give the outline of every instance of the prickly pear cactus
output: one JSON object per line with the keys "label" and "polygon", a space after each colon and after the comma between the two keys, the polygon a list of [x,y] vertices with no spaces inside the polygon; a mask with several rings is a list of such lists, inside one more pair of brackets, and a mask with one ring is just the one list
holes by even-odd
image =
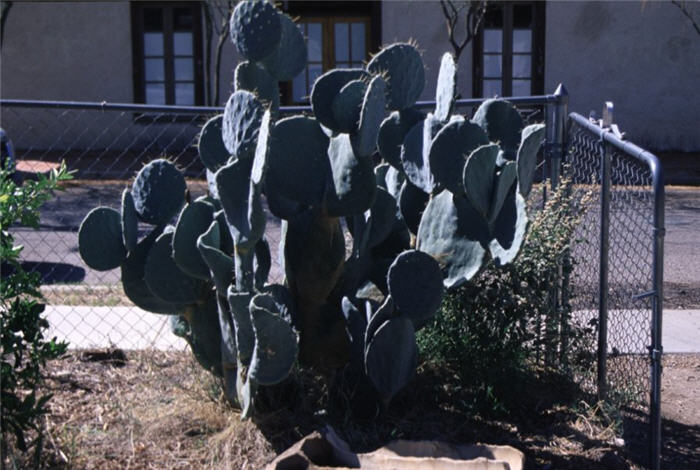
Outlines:
{"label": "prickly pear cactus", "polygon": [[[524,238],[527,222],[524,198],[529,194],[544,126],[524,126],[517,111],[504,100],[486,100],[471,119],[452,114],[456,92],[456,66],[450,53],[441,58],[434,113],[425,113],[414,106],[425,86],[424,63],[415,45],[394,43],[377,54],[364,69],[331,70],[317,79],[311,94],[312,116],[279,116],[279,81],[291,79],[305,68],[306,50],[303,34],[290,18],[265,1],[241,1],[231,17],[231,38],[245,60],[235,69],[235,88],[222,115],[213,117],[202,128],[198,152],[207,171],[210,195],[186,202],[186,182],[174,164],[161,158],[146,165],[123,195],[121,212],[101,207],[89,213],[79,230],[80,253],[88,266],[101,271],[120,267],[125,294],[138,306],[150,312],[171,315],[173,332],[188,341],[197,360],[213,373],[223,376],[228,399],[241,405],[244,418],[252,414],[257,389],[284,381],[296,362],[325,371],[345,368],[386,403],[410,381],[417,363],[415,332],[433,320],[445,290],[458,286],[476,275],[489,257],[502,264],[513,260]],[[269,283],[272,256],[264,229],[272,216],[283,219],[279,252],[283,261],[284,283]],[[138,221],[152,225],[150,232],[138,240]],[[385,161],[375,168],[376,153]]]}

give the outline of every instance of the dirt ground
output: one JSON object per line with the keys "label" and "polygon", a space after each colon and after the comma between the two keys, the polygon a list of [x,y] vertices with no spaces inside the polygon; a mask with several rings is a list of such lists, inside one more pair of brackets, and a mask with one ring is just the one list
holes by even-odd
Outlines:
{"label": "dirt ground", "polygon": [[[313,390],[294,389],[301,399],[294,407],[262,411],[251,421],[241,422],[237,411],[221,399],[217,382],[196,364],[189,353],[148,351],[102,356],[76,351],[63,359],[51,362],[48,368],[47,390],[54,394],[50,403],[51,413],[46,419],[45,468],[104,469],[144,468],[161,469],[259,469],[298,439],[329,423],[357,451],[368,451],[395,439],[439,439],[454,443],[484,442],[511,445],[525,452],[529,469],[644,469],[647,457],[646,420],[639,410],[628,410],[620,415],[601,405],[588,406],[582,402],[564,405],[543,393],[533,402],[514,410],[508,418],[494,419],[479,415],[467,415],[439,400],[440,389],[429,371],[422,371],[384,414],[365,423],[313,410]],[[663,402],[664,469],[700,469],[700,355],[666,355],[664,359]]]}

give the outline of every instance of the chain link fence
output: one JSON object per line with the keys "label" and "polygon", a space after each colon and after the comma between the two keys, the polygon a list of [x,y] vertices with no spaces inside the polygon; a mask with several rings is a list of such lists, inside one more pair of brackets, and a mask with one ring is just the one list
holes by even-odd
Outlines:
{"label": "chain link fence", "polygon": [[[16,241],[24,246],[22,259],[29,268],[41,273],[52,335],[69,340],[72,347],[81,348],[111,345],[129,349],[185,347],[184,341],[170,333],[167,317],[150,314],[134,307],[122,291],[119,269],[106,272],[95,271],[84,265],[77,251],[77,233],[81,222],[90,210],[99,205],[120,209],[121,194],[144,164],[156,158],[164,157],[174,162],[185,173],[192,199],[207,192],[206,171],[199,159],[196,146],[202,125],[211,117],[224,111],[220,108],[133,105],[129,104],[47,102],[3,100],[1,110],[2,126],[14,143],[18,172],[26,177],[49,170],[64,161],[76,177],[41,208],[40,230],[36,231],[21,227],[12,228]],[[283,277],[276,253],[280,238],[280,222],[270,216],[266,236],[272,251],[271,282],[281,282]],[[545,120],[547,97],[522,98],[521,114],[527,123]],[[480,100],[464,100],[459,103],[461,113],[471,113]],[[282,108],[286,113],[310,111],[307,107]],[[141,226],[139,236],[145,235],[148,226]],[[432,108],[435,104],[425,102],[419,106]]]}
{"label": "chain link fence", "polygon": [[[145,162],[165,156],[187,174],[189,191],[195,197],[206,192],[205,170],[198,159],[196,144],[201,126],[216,110],[160,112],[156,109],[85,108],[77,105],[64,107],[28,106],[2,106],[2,125],[14,143],[18,172],[25,177],[47,170],[64,160],[76,177],[41,208],[40,230],[36,231],[20,227],[12,228],[17,242],[25,246],[21,257],[30,268],[42,274],[42,291],[47,301],[47,312],[53,335],[70,341],[71,347],[82,348],[110,345],[133,349],[185,347],[185,341],[171,334],[167,317],[150,314],[135,307],[124,295],[119,279],[119,269],[100,273],[84,265],[77,251],[77,234],[80,223],[90,210],[99,204],[120,209],[122,192]],[[148,227],[141,226],[139,236],[143,236]]]}
{"label": "chain link fence", "polygon": [[[97,204],[120,208],[122,192],[145,162],[165,156],[185,172],[192,199],[207,191],[205,170],[198,158],[196,145],[202,124],[223,109],[77,103],[23,102],[2,100],[1,124],[14,143],[19,173],[42,172],[64,160],[77,177],[42,208],[40,231],[17,227],[12,229],[17,241],[25,247],[21,257],[33,269],[42,273],[52,334],[69,339],[73,347],[84,348],[112,344],[129,349],[186,347],[184,341],[171,334],[167,317],[150,314],[134,307],[122,292],[118,270],[97,273],[84,265],[77,252],[77,231],[84,216]],[[619,403],[644,402],[646,392],[651,389],[652,436],[658,415],[659,374],[649,376],[649,367],[659,372],[662,250],[663,222],[663,189],[658,168],[644,151],[574,113],[568,117],[568,132],[565,136],[566,100],[557,94],[513,99],[526,123],[547,122],[547,133],[538,167],[541,181],[558,174],[564,139],[568,145],[565,159],[574,194],[585,206],[571,251],[572,272],[563,279],[560,309],[575,322],[597,328],[597,367],[577,377],[584,386]],[[283,280],[276,251],[280,240],[280,222],[270,217],[266,233],[273,255],[272,282]],[[460,112],[470,115],[482,100],[461,100],[458,104]],[[546,199],[547,185],[540,185],[541,190],[529,203],[535,209]],[[309,108],[295,107],[282,112],[304,112]],[[566,349],[564,333],[557,347]],[[421,103],[421,107],[432,108],[433,103]]]}

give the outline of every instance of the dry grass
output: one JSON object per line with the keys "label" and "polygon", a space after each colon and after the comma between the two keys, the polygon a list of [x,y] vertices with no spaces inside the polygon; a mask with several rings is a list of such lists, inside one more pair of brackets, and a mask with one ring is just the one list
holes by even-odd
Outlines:
{"label": "dry grass", "polygon": [[55,395],[50,402],[51,414],[46,418],[45,466],[49,468],[112,469],[138,468],[179,469],[200,468],[226,468],[221,462],[233,462],[232,468],[242,468],[238,463],[248,462],[248,468],[258,468],[274,454],[261,438],[251,423],[241,423],[237,412],[220,399],[218,383],[192,360],[189,354],[177,352],[143,351],[130,353],[126,364],[86,361],[84,353],[76,352],[61,360],[52,362],[47,369],[47,388]]}
{"label": "dry grass", "polygon": [[111,285],[93,285],[83,284],[71,285],[45,285],[40,288],[46,304],[51,305],[90,306],[133,306],[133,304],[128,298],[124,292],[121,284]]}
{"label": "dry grass", "polygon": [[[619,430],[599,406],[590,408],[561,400],[574,392],[568,387],[559,387],[550,377],[540,376],[523,384],[514,384],[514,390],[521,399],[506,412],[491,414],[474,411],[469,390],[450,378],[447,371],[423,366],[411,385],[398,395],[387,410],[363,416],[352,415],[342,407],[330,404],[324,380],[297,370],[293,379],[260,395],[257,417],[252,421],[240,422],[238,411],[222,400],[218,382],[196,364],[188,353],[152,351],[129,352],[127,362],[88,360],[84,352],[74,351],[67,357],[49,364],[47,387],[54,395],[50,403],[51,413],[46,419],[45,468],[105,469],[260,469],[277,454],[302,437],[329,424],[358,452],[370,451],[395,439],[439,439],[453,443],[485,442],[512,445],[524,451],[530,463],[537,468],[549,464],[554,468],[598,468],[604,458],[623,458],[625,452],[616,436]],[[289,403],[286,407],[271,407],[271,403]]]}

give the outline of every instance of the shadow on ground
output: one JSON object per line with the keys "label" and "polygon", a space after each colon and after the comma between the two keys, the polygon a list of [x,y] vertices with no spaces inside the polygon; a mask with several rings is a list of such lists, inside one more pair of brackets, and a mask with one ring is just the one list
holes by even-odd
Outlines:
{"label": "shadow on ground", "polygon": [[[314,390],[310,380],[290,381],[268,389],[259,401],[259,409],[270,403],[280,403],[279,396],[300,396],[289,408],[261,410],[255,415],[254,422],[278,454],[306,435],[329,424],[355,453],[370,452],[397,439],[418,440],[438,440],[452,444],[483,443],[514,446],[526,454],[527,468],[586,469],[591,468],[628,468],[625,449],[614,444],[615,433],[601,423],[591,423],[595,418],[581,416],[578,400],[589,396],[569,382],[562,382],[559,377],[523,377],[513,381],[509,397],[503,396],[485,408],[479,403],[481,391],[474,392],[455,383],[444,383],[444,372],[424,371],[415,377],[412,383],[396,396],[388,407],[368,416],[360,417],[341,411],[342,406],[328,406],[320,413],[318,401],[329,401],[318,394],[328,387],[322,385]],[[503,403],[517,396],[515,400],[506,408]]]}
{"label": "shadow on ground", "polygon": [[[29,273],[36,272],[40,274],[42,285],[53,284],[66,284],[82,282],[85,278],[86,272],[84,268],[65,263],[44,262],[22,261],[21,265],[24,270]],[[14,271],[11,265],[2,264],[2,270],[5,275],[11,275]]]}
{"label": "shadow on ground", "polygon": [[[692,470],[700,468],[700,425],[689,425],[668,419],[662,419],[662,468],[672,470]],[[631,461],[641,466],[648,466],[650,449],[649,432],[649,417],[640,410],[626,409],[624,413],[623,434]]]}

